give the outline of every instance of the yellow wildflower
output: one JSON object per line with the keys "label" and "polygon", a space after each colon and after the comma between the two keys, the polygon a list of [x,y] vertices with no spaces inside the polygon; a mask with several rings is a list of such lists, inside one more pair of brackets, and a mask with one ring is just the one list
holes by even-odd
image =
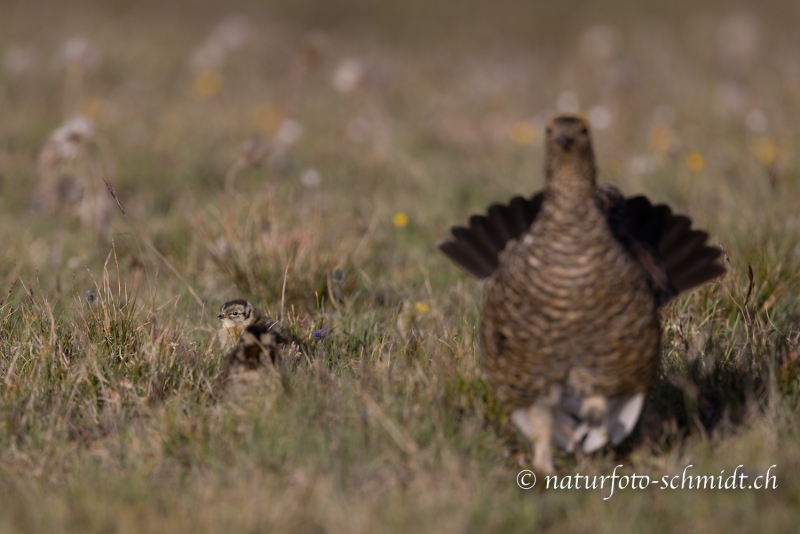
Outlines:
{"label": "yellow wildflower", "polygon": [[526,121],[515,121],[511,127],[510,132],[511,140],[516,144],[525,146],[534,144],[536,137],[536,132],[530,123]]}
{"label": "yellow wildflower", "polygon": [[270,133],[274,133],[282,123],[285,117],[278,106],[270,102],[257,108],[254,115],[254,124],[259,130]]}
{"label": "yellow wildflower", "polygon": [[398,228],[404,228],[409,224],[409,219],[406,213],[401,211],[396,213],[393,217],[392,220],[393,225]]}
{"label": "yellow wildflower", "polygon": [[773,165],[777,157],[778,150],[775,144],[768,138],[764,137],[760,137],[754,141],[750,148],[751,153],[762,165],[769,166]]}
{"label": "yellow wildflower", "polygon": [[685,161],[688,168],[693,172],[699,172],[703,170],[705,166],[705,159],[702,154],[696,151],[691,151],[686,157]]}
{"label": "yellow wildflower", "polygon": [[222,75],[217,70],[204,70],[199,72],[195,78],[193,85],[193,90],[202,97],[209,98],[218,94],[221,89],[223,81]]}
{"label": "yellow wildflower", "polygon": [[105,110],[105,105],[102,99],[91,97],[81,101],[79,105],[79,113],[96,123],[103,115]]}
{"label": "yellow wildflower", "polygon": [[663,124],[657,124],[650,128],[648,135],[648,139],[651,146],[657,153],[666,153],[670,151],[674,145],[675,141],[675,133],[670,127]]}

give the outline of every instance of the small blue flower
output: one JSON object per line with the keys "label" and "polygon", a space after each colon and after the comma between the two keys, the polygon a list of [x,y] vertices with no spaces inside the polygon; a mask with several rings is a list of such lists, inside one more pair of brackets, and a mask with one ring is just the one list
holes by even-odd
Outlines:
{"label": "small blue flower", "polygon": [[317,340],[321,339],[324,335],[326,333],[327,329],[324,325],[320,330],[313,333],[313,337],[316,341]]}

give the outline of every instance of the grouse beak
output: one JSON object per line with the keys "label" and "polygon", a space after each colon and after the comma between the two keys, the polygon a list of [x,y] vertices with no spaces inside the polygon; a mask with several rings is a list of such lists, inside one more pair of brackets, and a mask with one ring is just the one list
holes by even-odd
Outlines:
{"label": "grouse beak", "polygon": [[556,139],[557,144],[566,150],[573,144],[574,140],[573,138],[565,134],[560,134]]}

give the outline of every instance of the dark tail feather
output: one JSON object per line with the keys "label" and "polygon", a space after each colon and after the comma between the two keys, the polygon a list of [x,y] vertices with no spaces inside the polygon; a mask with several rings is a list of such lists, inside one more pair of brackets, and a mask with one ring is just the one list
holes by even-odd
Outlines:
{"label": "dark tail feather", "polygon": [[715,260],[722,254],[719,249],[707,245],[708,234],[704,231],[691,229],[691,219],[682,215],[675,215],[667,205],[653,206],[645,196],[637,196],[625,200],[626,221],[629,234],[637,241],[646,244],[647,248],[655,253],[669,281],[670,290],[665,292],[661,304],[679,294],[718,277],[725,273],[725,268]]}
{"label": "dark tail feather", "polygon": [[500,240],[499,237],[493,234],[486,217],[474,215],[470,217],[469,227],[475,238],[480,244],[482,248],[496,255],[503,249],[505,243]]}
{"label": "dark tail feather", "polygon": [[690,263],[694,260],[694,256],[705,248],[705,243],[708,237],[706,232],[694,230],[685,232],[675,244],[664,252],[662,258],[668,272],[676,270],[686,263]]}
{"label": "dark tail feather", "polygon": [[693,250],[692,254],[687,256],[684,260],[673,267],[668,269],[668,272],[673,274],[676,277],[684,275],[687,273],[694,272],[699,268],[713,264],[716,259],[721,255],[721,250],[703,245],[701,245]]}
{"label": "dark tail feather", "polygon": [[720,250],[707,244],[708,234],[704,231],[691,229],[691,220],[681,215],[674,215],[668,210],[663,221],[663,229],[655,247],[662,261],[671,285],[676,295],[717,278],[726,272],[725,268],[715,261],[722,255]]}
{"label": "dark tail feather", "polygon": [[438,245],[439,249],[454,262],[476,278],[483,279],[491,276],[499,264],[499,255],[510,240],[517,238],[529,229],[541,206],[542,194],[540,193],[529,199],[514,197],[507,205],[495,204],[490,207],[486,215],[474,215],[470,217],[469,227],[458,226],[451,229],[452,238],[441,241]]}
{"label": "dark tail feather", "polygon": [[486,278],[491,275],[496,267],[487,266],[485,259],[481,258],[476,258],[471,248],[463,243],[451,240],[444,240],[438,243],[438,248],[449,258],[455,263],[476,278],[481,279]]}
{"label": "dark tail feather", "polygon": [[472,258],[473,263],[481,267],[481,272],[492,272],[497,266],[497,254],[490,248],[481,246],[479,239],[469,228],[461,227],[453,227],[452,233],[460,247],[468,256]]}
{"label": "dark tail feather", "polygon": [[643,196],[637,196],[626,200],[627,207],[626,208],[628,223],[631,229],[631,233],[635,239],[641,242],[650,244],[651,246],[657,242],[663,233],[664,222],[671,214],[669,207],[665,205],[653,206],[647,198]]}
{"label": "dark tail feather", "polygon": [[541,206],[543,195],[536,195],[529,200],[520,196],[513,198],[510,202],[509,206],[516,224],[515,238],[518,237],[529,229]]}
{"label": "dark tail feather", "polygon": [[691,220],[687,217],[680,215],[674,215],[667,220],[662,230],[658,245],[659,249],[657,252],[663,256],[664,252],[668,250],[676,244],[684,233],[690,229],[691,225]]}
{"label": "dark tail feather", "polygon": [[676,268],[674,272],[670,272],[670,275],[673,287],[679,292],[685,291],[718,277],[726,272],[725,268],[720,264],[714,262],[721,254],[720,250],[709,247],[704,247],[681,265]]}
{"label": "dark tail feather", "polygon": [[505,243],[512,239],[513,231],[510,227],[510,222],[508,218],[507,206],[498,204],[495,204],[489,207],[486,216],[478,216],[485,217],[493,235],[499,242]]}
{"label": "dark tail feather", "polygon": [[679,285],[681,292],[687,291],[725,274],[726,270],[721,264],[710,264],[692,274],[683,276],[676,285]]}

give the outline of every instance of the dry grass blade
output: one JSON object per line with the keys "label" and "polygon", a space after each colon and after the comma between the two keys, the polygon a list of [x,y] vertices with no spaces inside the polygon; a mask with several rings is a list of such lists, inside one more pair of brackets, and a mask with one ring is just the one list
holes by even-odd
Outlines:
{"label": "dry grass blade", "polygon": [[379,423],[403,452],[404,452],[413,460],[419,452],[419,447],[417,443],[394,422],[369,394],[362,390],[359,390],[359,394],[365,405],[370,416]]}
{"label": "dry grass blade", "polygon": [[751,265],[749,263],[747,268],[748,278],[748,287],[746,295],[743,306],[745,309],[751,297],[755,284],[754,277],[754,273]]}
{"label": "dry grass blade", "polygon": [[127,217],[127,215],[114,189],[103,176],[102,179],[112,197],[119,208],[123,215]]}

